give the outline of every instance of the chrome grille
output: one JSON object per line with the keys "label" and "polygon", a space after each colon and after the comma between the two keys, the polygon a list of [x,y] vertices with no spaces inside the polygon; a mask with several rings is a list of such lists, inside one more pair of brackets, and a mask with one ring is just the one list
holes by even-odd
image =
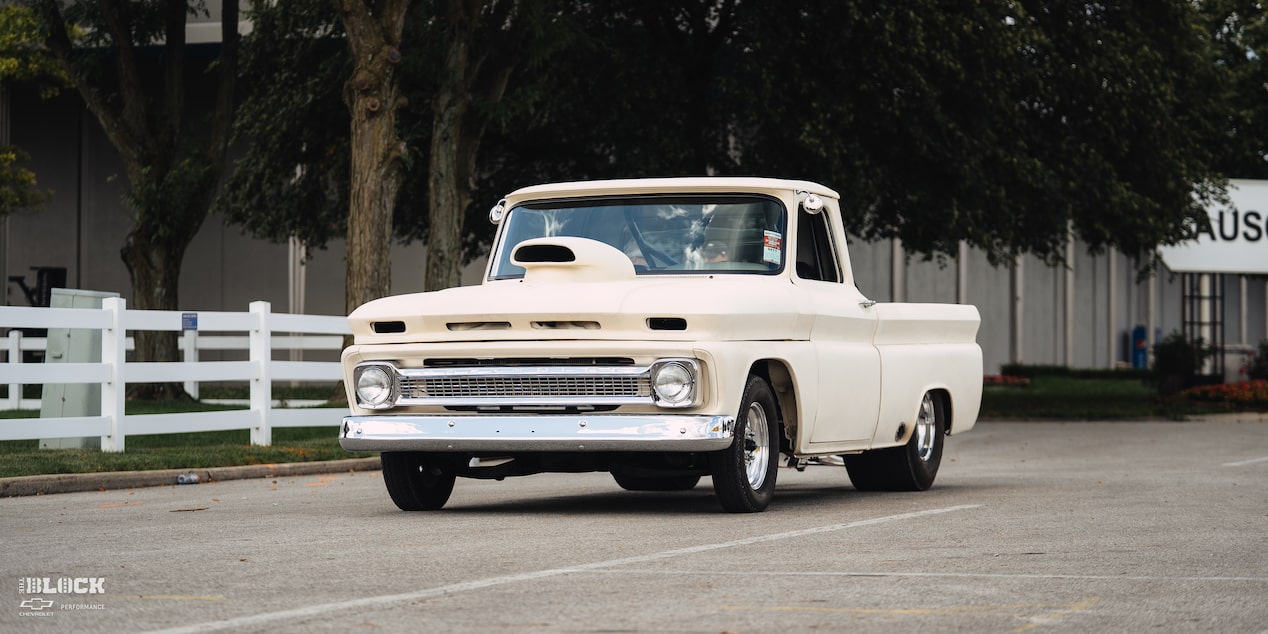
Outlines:
{"label": "chrome grille", "polygon": [[653,399],[649,367],[629,365],[605,366],[569,364],[565,362],[558,365],[455,366],[398,369],[399,395],[396,405],[481,406],[607,406],[651,403]]}
{"label": "chrome grille", "polygon": [[467,377],[401,378],[401,398],[465,399],[472,398],[550,397],[554,396],[577,397],[636,397],[651,398],[650,380],[646,377],[585,377],[571,376],[555,377],[533,376],[512,377]]}

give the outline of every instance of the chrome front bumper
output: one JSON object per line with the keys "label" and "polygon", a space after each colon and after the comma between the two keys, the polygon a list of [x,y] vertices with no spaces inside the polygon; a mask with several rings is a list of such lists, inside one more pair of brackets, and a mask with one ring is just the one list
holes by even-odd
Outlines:
{"label": "chrome front bumper", "polygon": [[695,452],[725,449],[732,443],[735,421],[734,416],[652,415],[581,415],[377,415],[344,417],[339,443],[345,450],[358,451],[514,452],[523,451],[660,451]]}

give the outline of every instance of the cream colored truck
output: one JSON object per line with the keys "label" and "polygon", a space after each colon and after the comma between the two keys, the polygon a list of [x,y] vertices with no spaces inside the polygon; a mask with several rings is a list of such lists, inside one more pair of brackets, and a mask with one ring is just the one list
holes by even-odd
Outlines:
{"label": "cream colored truck", "polygon": [[780,465],[803,467],[814,458],[841,455],[853,487],[863,490],[924,490],[937,475],[946,436],[971,430],[978,414],[983,376],[976,307],[965,305],[876,303],[856,288],[836,192],[817,183],[759,178],[677,178],[548,184],[519,189],[494,206],[489,216],[499,227],[482,285],[384,298],[364,304],[349,316],[356,342],[341,355],[352,414],[344,419],[339,439],[346,450],[382,452],[383,477],[392,500],[403,510],[438,510],[450,499],[456,477],[499,478],[545,472],[609,471],[624,490],[689,490],[708,474],[722,508],[734,512],[762,511],[771,502]]}

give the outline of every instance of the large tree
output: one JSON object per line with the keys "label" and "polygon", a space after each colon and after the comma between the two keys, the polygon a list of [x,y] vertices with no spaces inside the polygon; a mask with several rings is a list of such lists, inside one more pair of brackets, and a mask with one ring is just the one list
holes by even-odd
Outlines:
{"label": "large tree", "polygon": [[818,180],[841,190],[850,233],[868,239],[899,237],[911,252],[954,256],[962,239],[999,262],[1027,252],[1055,262],[1063,254],[1069,226],[1092,249],[1115,248],[1148,261],[1154,245],[1181,240],[1222,182],[1214,151],[1223,141],[1227,106],[1223,76],[1212,63],[1202,16],[1193,4],[1008,2],[953,3],[937,0],[858,3],[813,0],[794,7],[714,0],[680,3],[653,0],[615,9],[592,6],[578,14],[595,40],[588,53],[561,56],[552,70],[558,100],[549,125],[504,139],[521,171],[549,173],[553,164],[566,166],[571,176],[652,175],[701,173],[774,175]]}
{"label": "large tree", "polygon": [[[188,16],[205,9],[200,1],[192,4],[182,0],[136,3],[113,0],[87,1],[38,0],[35,4],[46,31],[45,44],[55,56],[118,153],[128,179],[124,198],[133,222],[120,254],[131,276],[133,306],[140,309],[173,310],[180,308],[178,293],[181,265],[187,248],[208,216],[222,171],[233,117],[239,43],[237,2],[224,2],[221,7],[220,42],[211,82],[199,85],[211,86],[210,109],[189,99],[189,85],[207,76],[208,66],[187,56],[186,25]],[[137,358],[148,361],[177,361],[176,333],[138,330],[136,341]],[[166,398],[184,395],[178,383],[134,385],[133,397]]]}
{"label": "large tree", "polygon": [[[477,156],[487,130],[535,101],[531,95],[519,98],[512,107],[500,107],[515,68],[534,69],[564,40],[542,36],[560,29],[550,3],[503,0],[427,0],[406,8],[405,3],[377,3],[371,13],[359,3],[337,4],[337,13],[312,4],[255,2],[250,11],[256,27],[246,45],[246,78],[259,88],[244,105],[236,130],[246,149],[231,177],[224,206],[228,219],[274,241],[296,235],[317,249],[346,229],[348,267],[346,301],[348,310],[388,292],[392,238],[427,241],[426,288],[435,289],[457,285],[463,260],[464,224],[479,171]],[[341,95],[347,110],[341,114],[332,109],[335,95]]]}
{"label": "large tree", "polygon": [[[453,211],[473,208],[472,197],[490,202],[512,187],[542,180],[699,174],[771,175],[819,180],[841,190],[850,233],[868,239],[899,237],[907,249],[930,256],[954,255],[964,240],[1000,263],[1026,252],[1054,262],[1062,257],[1070,228],[1092,249],[1115,248],[1148,261],[1154,245],[1181,240],[1222,184],[1216,149],[1227,136],[1229,75],[1214,64],[1210,24],[1194,4],[1009,2],[951,3],[940,0],[859,3],[813,0],[790,7],[725,0],[623,0],[577,4],[551,15],[540,3],[482,3],[480,11],[461,13],[473,3],[439,1],[418,3],[405,40],[420,42],[405,58],[410,101],[401,118],[410,149],[430,148],[427,162],[411,156],[411,170],[427,173],[407,180],[397,216],[397,235],[433,238],[436,257],[457,260]],[[550,63],[515,66],[505,92],[477,90],[471,69],[497,69],[498,45],[526,33],[551,43]],[[491,235],[488,223],[472,223],[470,213],[461,234],[468,257]],[[428,268],[429,288],[452,284],[431,279],[457,267]],[[547,17],[518,23],[530,5]],[[455,125],[462,112],[477,116],[471,125]],[[480,154],[460,150],[465,137]],[[426,198],[427,213],[410,213]]]}
{"label": "large tree", "polygon": [[324,248],[331,239],[341,235],[346,239],[345,301],[346,311],[391,292],[391,249],[395,226],[393,216],[406,168],[416,154],[401,136],[399,117],[408,100],[400,90],[405,56],[416,54],[403,44],[410,0],[287,3],[253,0],[249,13],[255,27],[246,42],[243,78],[252,88],[235,125],[235,139],[245,151],[236,162],[220,204],[228,221],[240,224],[256,235],[279,242],[295,236],[314,249]]}
{"label": "large tree", "polygon": [[502,108],[513,73],[537,69],[567,41],[555,2],[510,0],[430,0],[424,25],[435,45],[433,53],[422,66],[422,90],[417,99],[428,108],[419,121],[430,126],[419,135],[430,140],[425,172],[418,177],[427,181],[425,218],[417,218],[411,227],[426,236],[425,289],[436,290],[459,285],[463,254],[463,226],[472,202],[480,167],[478,160],[487,131],[497,118],[519,110],[533,100],[522,94],[519,107]]}

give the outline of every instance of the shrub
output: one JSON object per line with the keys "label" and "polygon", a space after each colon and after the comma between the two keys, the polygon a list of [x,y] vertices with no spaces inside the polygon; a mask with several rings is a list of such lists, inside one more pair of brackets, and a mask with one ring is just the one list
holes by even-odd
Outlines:
{"label": "shrub", "polygon": [[1190,343],[1180,332],[1172,332],[1159,343],[1154,346],[1155,359],[1153,369],[1153,379],[1161,394],[1176,394],[1191,384],[1205,361],[1211,356],[1211,351],[1200,338]]}
{"label": "shrub", "polygon": [[1248,356],[1246,368],[1244,369],[1248,379],[1268,380],[1268,340],[1264,340],[1259,343],[1257,351],[1251,352]]}

